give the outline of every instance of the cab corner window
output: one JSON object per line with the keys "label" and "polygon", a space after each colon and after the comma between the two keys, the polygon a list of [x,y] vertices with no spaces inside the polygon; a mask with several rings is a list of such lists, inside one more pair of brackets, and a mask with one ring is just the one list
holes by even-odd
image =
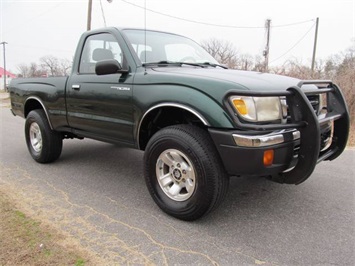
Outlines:
{"label": "cab corner window", "polygon": [[123,61],[124,63],[123,55],[122,51],[116,39],[111,34],[105,33],[101,33],[103,34],[98,34],[89,36],[86,40],[84,46],[81,56],[79,67],[79,74],[95,74],[95,68],[96,62],[103,60],[112,59],[117,60],[124,67]]}

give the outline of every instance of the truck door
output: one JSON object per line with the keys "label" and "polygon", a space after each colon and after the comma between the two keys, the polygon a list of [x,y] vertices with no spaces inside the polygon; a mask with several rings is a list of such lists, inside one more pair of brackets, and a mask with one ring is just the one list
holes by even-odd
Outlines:
{"label": "truck door", "polygon": [[96,62],[107,59],[116,59],[123,67],[128,69],[128,66],[119,43],[113,35],[109,33],[100,33],[88,36],[85,41],[82,52],[77,73],[73,73],[68,82],[67,89],[67,117],[69,125],[73,128],[74,132],[80,135],[101,140],[120,142],[128,144],[133,144],[133,118],[132,93],[133,73],[113,74],[99,76],[95,74],[95,66]]}

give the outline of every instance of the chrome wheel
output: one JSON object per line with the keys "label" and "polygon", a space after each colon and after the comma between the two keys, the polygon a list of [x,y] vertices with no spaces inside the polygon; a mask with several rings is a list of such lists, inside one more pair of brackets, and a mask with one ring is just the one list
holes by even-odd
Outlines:
{"label": "chrome wheel", "polygon": [[191,197],[195,190],[195,171],[193,165],[186,155],[178,150],[172,149],[168,149],[161,153],[157,160],[156,167],[156,174],[158,182],[161,188],[166,195],[170,198],[176,201],[185,201]]}
{"label": "chrome wheel", "polygon": [[30,129],[29,132],[31,145],[35,152],[41,152],[42,148],[42,136],[41,131],[39,125],[35,122],[34,122],[30,125]]}

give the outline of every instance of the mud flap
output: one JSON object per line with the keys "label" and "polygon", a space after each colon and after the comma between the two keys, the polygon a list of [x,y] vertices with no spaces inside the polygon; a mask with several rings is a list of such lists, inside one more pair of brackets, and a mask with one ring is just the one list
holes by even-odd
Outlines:
{"label": "mud flap", "polygon": [[291,95],[287,96],[287,103],[289,107],[292,123],[298,123],[305,122],[305,125],[298,129],[301,134],[299,155],[298,156],[298,161],[295,167],[288,171],[272,177],[272,180],[280,183],[293,184],[299,184],[305,181],[312,173],[317,163],[320,150],[320,128],[318,120],[312,107],[306,96],[299,87],[292,87],[287,90],[291,92]]}

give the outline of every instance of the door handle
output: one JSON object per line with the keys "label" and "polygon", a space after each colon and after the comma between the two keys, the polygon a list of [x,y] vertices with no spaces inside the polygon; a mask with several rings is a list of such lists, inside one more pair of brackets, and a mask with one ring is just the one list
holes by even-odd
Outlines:
{"label": "door handle", "polygon": [[72,89],[75,90],[80,90],[80,85],[72,85]]}

